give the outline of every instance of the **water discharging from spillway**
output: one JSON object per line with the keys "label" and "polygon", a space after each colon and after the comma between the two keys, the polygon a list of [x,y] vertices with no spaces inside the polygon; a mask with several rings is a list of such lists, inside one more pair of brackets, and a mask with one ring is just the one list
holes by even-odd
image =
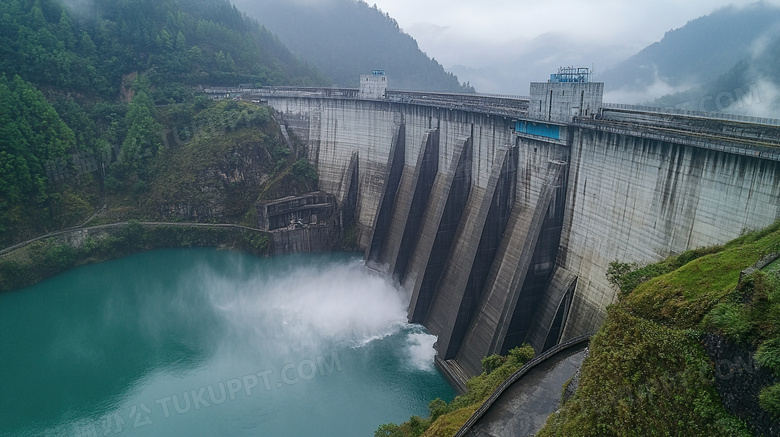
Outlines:
{"label": "water discharging from spillway", "polygon": [[449,400],[454,393],[433,365],[433,338],[422,327],[405,324],[408,299],[386,279],[363,268],[361,260],[352,254],[301,255],[264,259],[211,249],[180,249],[147,252],[119,260],[75,269],[30,288],[0,295],[0,436],[64,435],[71,436],[131,435],[136,436],[370,436],[380,423],[405,421],[411,415],[426,415],[429,400],[439,397]]}

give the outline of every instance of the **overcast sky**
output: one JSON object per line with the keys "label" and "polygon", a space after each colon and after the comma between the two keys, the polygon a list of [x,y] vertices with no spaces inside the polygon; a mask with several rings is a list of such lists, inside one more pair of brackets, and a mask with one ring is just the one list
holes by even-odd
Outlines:
{"label": "overcast sky", "polygon": [[[595,63],[596,70],[605,69],[634,54],[646,46],[661,39],[666,31],[683,26],[688,21],[730,4],[741,6],[754,3],[754,0],[480,0],[364,0],[370,4],[374,4],[397,20],[402,29],[418,41],[420,48],[447,68],[462,76],[468,76],[467,69],[484,69],[502,62],[509,64],[513,58],[520,58],[533,52],[534,59],[540,57],[539,47],[550,47],[550,57],[558,57],[555,62],[567,64],[560,56],[561,48],[569,45],[574,53],[589,52],[582,60],[570,55],[574,62],[586,62],[585,67]],[[768,0],[769,3],[780,4],[780,0]],[[543,63],[546,69],[552,63]],[[484,88],[490,84],[480,84]]]}

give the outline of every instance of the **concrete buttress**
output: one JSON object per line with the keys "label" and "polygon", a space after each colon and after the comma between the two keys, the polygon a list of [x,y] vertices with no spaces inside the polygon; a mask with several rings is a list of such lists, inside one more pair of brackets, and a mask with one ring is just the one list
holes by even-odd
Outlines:
{"label": "concrete buttress", "polygon": [[503,239],[489,276],[478,311],[471,324],[458,356],[458,362],[468,372],[475,374],[481,373],[481,358],[496,353],[500,353],[531,263],[533,253],[541,232],[543,223],[557,186],[566,166],[566,162],[550,161],[548,167],[547,178],[536,201],[530,204],[515,203],[510,220],[507,233]]}

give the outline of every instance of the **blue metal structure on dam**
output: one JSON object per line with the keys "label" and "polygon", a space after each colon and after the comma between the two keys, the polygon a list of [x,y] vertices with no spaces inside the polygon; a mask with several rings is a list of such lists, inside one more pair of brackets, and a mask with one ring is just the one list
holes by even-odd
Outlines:
{"label": "blue metal structure on dam", "polygon": [[550,82],[557,83],[586,83],[591,81],[592,72],[589,68],[573,67],[560,67],[557,74],[551,74]]}
{"label": "blue metal structure on dam", "polygon": [[516,121],[515,132],[549,138],[557,140],[560,139],[560,126],[524,120],[522,121]]}
{"label": "blue metal structure on dam", "polygon": [[605,276],[609,263],[616,260],[646,264],[692,248],[723,243],[738,236],[741,229],[765,227],[780,218],[780,121],[603,104],[603,83],[593,82],[585,71],[563,69],[552,81],[530,84],[530,97],[412,92],[387,89],[383,97],[361,98],[360,90],[332,88],[264,88],[247,91],[246,96],[274,108],[279,123],[307,143],[309,157],[320,173],[320,189],[334,195],[338,204],[348,200],[368,264],[395,277],[411,296],[409,320],[426,326],[436,336],[439,365],[454,379],[481,373],[481,358],[528,341],[539,353],[560,342],[597,329],[616,295]]}

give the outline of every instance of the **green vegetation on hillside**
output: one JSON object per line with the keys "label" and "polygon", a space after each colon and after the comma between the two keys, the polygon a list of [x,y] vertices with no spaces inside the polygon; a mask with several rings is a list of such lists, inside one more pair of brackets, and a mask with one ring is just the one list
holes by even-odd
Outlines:
{"label": "green vegetation on hillside", "polygon": [[381,425],[375,432],[374,437],[449,437],[456,433],[495,390],[508,378],[534,357],[534,350],[529,344],[511,349],[507,356],[492,355],[483,359],[482,364],[484,372],[466,382],[467,392],[458,396],[448,404],[439,398],[429,404],[429,417],[424,419],[414,415],[410,420],[399,425],[390,423]]}
{"label": "green vegetation on hillside", "polygon": [[89,203],[94,192],[88,189],[80,189],[80,183],[65,184],[58,190],[52,190],[50,184],[58,175],[74,169],[64,166],[59,173],[53,170],[68,162],[64,160],[67,153],[79,152],[74,132],[65,124],[52,105],[47,102],[42,93],[18,76],[11,79],[0,73],[0,237],[0,243],[9,242],[9,235],[24,234],[29,225],[29,217],[38,217],[51,226],[61,226],[89,210]]}
{"label": "green vegetation on hillside", "polygon": [[[751,350],[758,348],[757,363],[775,371],[780,343],[780,284],[775,273],[756,272],[740,281],[740,272],[780,247],[780,223],[767,229],[750,233],[723,246],[690,251],[644,268],[613,262],[609,279],[620,291],[620,301],[609,308],[606,322],[591,342],[590,355],[584,364],[578,390],[560,411],[550,416],[541,436],[630,436],[657,435],[662,436],[695,435],[721,436],[752,435],[744,421],[727,413],[715,388],[715,368],[703,345],[704,332],[724,336],[728,341]],[[777,385],[764,388],[758,401],[767,412],[778,412]]]}
{"label": "green vegetation on hillside", "polygon": [[[292,192],[316,185],[316,176],[295,144],[290,145],[278,138],[278,126],[266,111],[247,106],[216,106],[193,88],[198,85],[324,85],[330,83],[318,72],[296,58],[270,32],[237,10],[226,0],[101,0],[68,3],[58,0],[0,0],[0,246],[5,246],[57,230],[80,225],[96,213],[104,214],[103,222],[133,218],[153,219],[176,216],[165,212],[173,208],[194,210],[198,221],[240,221],[260,193],[243,190],[248,184],[257,182],[273,173],[275,182],[260,187],[271,195],[280,190],[273,188],[296,178]],[[211,198],[185,198],[188,192],[213,189]],[[282,158],[248,153],[262,148],[286,155]],[[214,210],[213,197],[225,194],[225,201]],[[177,195],[182,195],[184,206],[171,205]],[[166,183],[175,172],[177,187]],[[178,214],[178,219],[192,219],[185,214]],[[212,137],[204,139],[204,126]],[[254,110],[257,119],[245,116]],[[198,146],[211,153],[198,153]],[[182,186],[186,180],[199,182]]]}
{"label": "green vegetation on hillside", "polygon": [[[718,304],[703,320],[704,326],[724,336],[732,342],[756,350],[755,359],[757,364],[772,371],[775,375],[780,376],[780,278],[778,274],[778,262],[765,272],[760,270],[744,277],[734,292],[730,294],[726,300]],[[780,422],[780,383],[762,388],[759,397],[759,403],[762,408],[776,417]]]}
{"label": "green vegetation on hillside", "polygon": [[[286,144],[278,125],[272,120],[269,108],[229,100],[217,103],[191,115],[193,136],[187,142],[166,148],[159,155],[150,170],[148,185],[144,185],[143,195],[138,197],[139,204],[147,216],[158,219],[169,220],[223,221],[240,222],[248,226],[255,226],[253,202],[314,191],[318,188],[316,171],[305,158],[305,148],[296,141],[291,146]],[[180,112],[187,108],[176,108]]]}

